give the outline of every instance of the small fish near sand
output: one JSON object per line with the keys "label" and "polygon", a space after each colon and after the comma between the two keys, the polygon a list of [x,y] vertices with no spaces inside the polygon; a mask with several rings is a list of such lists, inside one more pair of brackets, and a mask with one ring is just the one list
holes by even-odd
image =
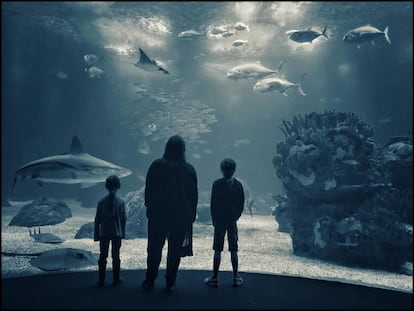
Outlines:
{"label": "small fish near sand", "polygon": [[388,34],[389,30],[388,26],[385,27],[384,31],[380,31],[379,29],[368,24],[369,25],[358,27],[347,32],[343,37],[343,41],[347,43],[357,44],[358,49],[362,43],[368,42],[375,46],[374,41],[380,38],[385,38],[388,43],[391,44],[391,41]]}
{"label": "small fish near sand", "polygon": [[169,72],[165,69],[165,65],[163,64],[159,61],[149,58],[149,56],[140,48],[139,47],[140,56],[139,60],[134,64],[137,68],[139,68],[148,72],[161,72],[165,74],[169,74]]}
{"label": "small fish near sand", "polygon": [[302,96],[306,96],[302,88],[302,81],[305,74],[303,72],[298,83],[294,83],[287,80],[277,75],[271,75],[260,80],[254,85],[253,90],[257,93],[265,93],[273,91],[277,91],[281,93],[285,96],[288,96],[287,92],[295,87]]}
{"label": "small fish near sand", "polygon": [[303,43],[307,42],[311,43],[317,38],[321,36],[326,37],[324,38],[329,39],[326,33],[327,27],[326,25],[321,32],[313,30],[312,31],[312,27],[308,27],[307,29],[303,30],[290,30],[286,32],[286,33],[292,41],[298,42],[299,43]]}

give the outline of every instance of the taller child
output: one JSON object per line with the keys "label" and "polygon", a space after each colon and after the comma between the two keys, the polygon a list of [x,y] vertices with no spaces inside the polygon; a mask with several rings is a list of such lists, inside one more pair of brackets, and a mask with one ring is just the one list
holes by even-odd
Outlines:
{"label": "taller child", "polygon": [[244,207],[244,193],[242,185],[240,181],[233,177],[236,167],[235,161],[231,159],[225,159],[221,162],[220,166],[223,177],[214,181],[212,188],[211,199],[211,213],[214,229],[214,233],[213,248],[214,252],[213,265],[213,275],[204,280],[205,284],[210,287],[218,287],[218,275],[221,258],[221,252],[223,251],[225,234],[227,233],[228,245],[231,256],[231,262],[233,270],[233,286],[237,287],[242,285],[243,280],[238,273],[238,236],[237,221],[242,214]]}

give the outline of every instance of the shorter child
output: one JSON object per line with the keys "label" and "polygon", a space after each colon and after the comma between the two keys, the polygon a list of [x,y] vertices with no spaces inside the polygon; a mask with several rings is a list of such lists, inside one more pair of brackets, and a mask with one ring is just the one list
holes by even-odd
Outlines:
{"label": "shorter child", "polygon": [[125,239],[125,229],[126,219],[125,204],[123,200],[116,196],[116,191],[121,187],[119,177],[115,175],[111,175],[106,180],[105,186],[109,193],[98,202],[95,219],[94,236],[94,241],[100,241],[100,254],[98,263],[99,271],[99,277],[98,286],[104,286],[107,260],[110,242],[112,242],[112,250],[113,286],[119,285],[121,281],[120,276],[120,255],[121,239]]}
{"label": "shorter child", "polygon": [[221,252],[223,251],[225,235],[227,231],[228,246],[231,253],[231,262],[233,270],[233,286],[242,286],[243,280],[238,273],[238,238],[237,221],[240,217],[244,208],[244,193],[242,185],[240,181],[233,177],[236,167],[234,160],[230,159],[224,159],[220,165],[223,178],[215,180],[212,186],[211,201],[211,213],[214,229],[214,233],[213,250],[215,251],[213,261],[213,275],[204,279],[204,283],[210,287],[218,287],[218,274],[221,258]]}

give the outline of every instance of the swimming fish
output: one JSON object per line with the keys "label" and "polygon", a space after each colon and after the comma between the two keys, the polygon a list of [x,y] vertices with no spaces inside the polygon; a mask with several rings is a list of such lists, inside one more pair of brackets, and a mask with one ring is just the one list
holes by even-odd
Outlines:
{"label": "swimming fish", "polygon": [[122,167],[95,157],[83,151],[83,147],[78,137],[75,135],[72,140],[72,143],[69,152],[57,155],[50,156],[30,162],[20,167],[16,170],[12,188],[13,193],[17,181],[21,181],[29,179],[35,179],[41,187],[44,182],[70,184],[81,184],[83,188],[92,186],[100,182],[104,182],[108,176],[114,174],[121,178],[130,175],[131,171]]}
{"label": "swimming fish", "polygon": [[63,80],[68,78],[68,74],[67,73],[62,71],[59,71],[57,72],[53,74],[52,73],[52,77],[57,78]]}
{"label": "swimming fish", "polygon": [[227,31],[227,32],[222,33],[221,36],[224,37],[229,37],[235,34],[234,33],[234,32]]}
{"label": "swimming fish", "polygon": [[324,38],[329,39],[326,33],[327,28],[326,24],[325,26],[321,32],[310,29],[313,27],[308,27],[307,29],[303,30],[290,30],[286,32],[286,33],[292,41],[298,42],[301,43],[308,42],[313,43],[311,42],[320,36],[326,37]]}
{"label": "swimming fish", "polygon": [[367,26],[362,26],[351,30],[345,34],[343,38],[344,42],[349,43],[357,44],[358,48],[360,48],[360,44],[366,42],[371,42],[372,45],[375,45],[373,40],[384,37],[390,45],[391,43],[390,39],[388,35],[389,28],[387,25],[384,30],[385,31],[380,31],[380,30],[370,25],[365,25]]}
{"label": "swimming fish", "polygon": [[241,39],[233,41],[232,46],[237,47],[243,46],[247,44],[249,42],[246,40],[242,40]]}
{"label": "swimming fish", "polygon": [[249,31],[249,29],[248,25],[247,25],[242,22],[235,22],[237,23],[233,24],[232,28],[233,28],[239,31],[243,31],[245,30]]}
{"label": "swimming fish", "polygon": [[85,62],[88,66],[92,66],[96,65],[98,61],[98,57],[96,55],[92,54],[85,54],[83,57]]}
{"label": "swimming fish", "polygon": [[102,74],[103,76],[104,71],[97,67],[93,66],[89,68],[85,68],[85,70],[88,74],[90,78],[96,78],[94,77],[100,78]]}
{"label": "swimming fish", "polygon": [[165,66],[160,62],[156,60],[152,59],[150,59],[146,53],[140,48],[139,47],[140,56],[139,60],[134,65],[137,67],[149,72],[157,72],[161,71],[165,74],[169,74],[169,72],[164,68]]}
{"label": "swimming fish", "polygon": [[220,35],[228,31],[228,26],[216,26],[218,27],[214,27],[210,30],[210,34],[215,35]]}
{"label": "swimming fish", "polygon": [[227,78],[232,79],[246,79],[250,78],[259,79],[271,74],[280,74],[280,71],[285,61],[281,61],[279,64],[277,69],[275,70],[270,69],[264,66],[260,62],[252,63],[248,63],[236,66],[230,69],[227,74]]}
{"label": "swimming fish", "polygon": [[306,95],[302,88],[302,80],[306,73],[303,73],[298,83],[293,83],[283,78],[278,75],[271,75],[260,80],[254,85],[253,90],[258,93],[264,93],[272,91],[277,91],[281,92],[284,96],[288,96],[286,92],[293,88],[297,88],[299,93],[304,96]]}
{"label": "swimming fish", "polygon": [[196,31],[192,29],[190,30],[184,31],[179,34],[178,37],[184,39],[192,40],[198,37],[201,37],[205,35],[205,33]]}

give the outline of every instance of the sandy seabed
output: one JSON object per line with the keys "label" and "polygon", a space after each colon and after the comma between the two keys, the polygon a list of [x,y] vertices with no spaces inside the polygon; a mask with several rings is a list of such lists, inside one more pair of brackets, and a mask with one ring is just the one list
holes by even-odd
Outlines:
{"label": "sandy seabed", "polygon": [[[243,214],[238,223],[239,233],[239,273],[250,272],[294,276],[342,282],[396,290],[413,293],[413,276],[398,274],[380,270],[347,267],[315,259],[300,257],[293,254],[290,234],[278,232],[278,226],[273,216],[253,215]],[[82,208],[79,201],[69,199],[64,201],[70,206],[73,216],[60,224],[42,227],[41,232],[54,234],[65,240],[61,245],[39,243],[29,236],[28,229],[8,225],[13,216],[17,214],[21,206],[29,202],[12,202],[12,207],[2,207],[2,224],[1,245],[2,253],[1,268],[2,278],[55,273],[40,270],[30,264],[30,259],[35,257],[19,256],[5,256],[2,252],[30,254],[58,248],[78,248],[88,250],[94,253],[99,254],[99,244],[90,239],[73,239],[81,225],[94,220],[95,208]],[[180,269],[197,270],[211,270],[213,258],[212,242],[213,238],[213,228],[211,224],[205,224],[195,223],[193,231],[193,246],[194,256],[181,258]],[[121,251],[121,269],[146,269],[146,238],[123,240]],[[226,249],[226,242],[220,267],[220,271],[231,271],[230,254]],[[66,271],[97,271],[97,265]],[[166,247],[164,247],[163,256],[160,269],[165,269],[166,263]],[[107,266],[111,268],[111,261],[109,257]]]}

